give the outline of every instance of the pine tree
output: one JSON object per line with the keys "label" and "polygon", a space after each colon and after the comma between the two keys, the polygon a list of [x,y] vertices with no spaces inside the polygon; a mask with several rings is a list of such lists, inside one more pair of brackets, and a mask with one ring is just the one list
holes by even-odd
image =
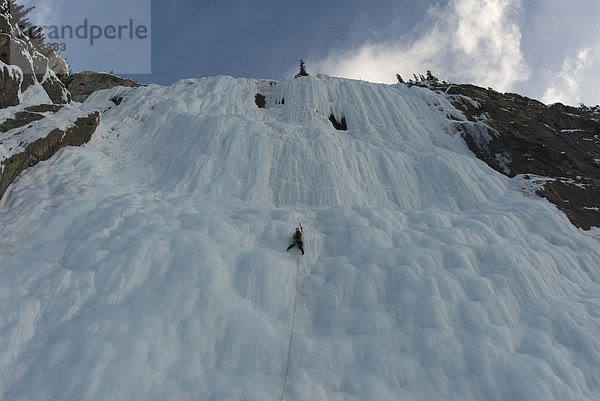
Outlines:
{"label": "pine tree", "polygon": [[396,74],[396,79],[397,77],[398,82],[404,84],[405,82],[400,75],[401,74]]}
{"label": "pine tree", "polygon": [[29,27],[30,29],[32,25],[27,16],[34,8],[34,7],[25,8],[25,6],[16,3],[16,0],[8,0],[9,10],[9,22],[13,25],[17,25],[24,33]]}
{"label": "pine tree", "polygon": [[436,83],[439,82],[438,78],[434,76],[430,70],[427,70],[426,76],[426,80],[430,82]]}
{"label": "pine tree", "polygon": [[300,63],[300,72],[294,77],[298,78],[297,77],[305,76],[309,76],[305,68],[305,63],[301,58]]}

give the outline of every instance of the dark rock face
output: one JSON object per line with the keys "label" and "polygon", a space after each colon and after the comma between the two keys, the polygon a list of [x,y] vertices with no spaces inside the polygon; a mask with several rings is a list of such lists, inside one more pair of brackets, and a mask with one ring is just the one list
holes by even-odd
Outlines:
{"label": "dark rock face", "polygon": [[133,87],[138,87],[142,85],[130,79],[122,78],[111,74],[88,71],[74,74],[65,79],[66,86],[72,96],[74,101],[81,102],[85,101],[89,95],[96,91],[104,89],[109,89],[116,86]]}
{"label": "dark rock face", "polygon": [[37,113],[43,113],[50,112],[55,113],[63,108],[63,106],[58,104],[43,104],[39,105],[31,106],[25,108],[25,110],[30,112]]}
{"label": "dark rock face", "polygon": [[66,130],[60,146],[61,148],[67,146],[81,146],[89,141],[98,126],[100,122],[100,113],[97,111],[88,114],[88,116],[77,119],[74,125]]}
{"label": "dark rock face", "polygon": [[[100,121],[100,114],[96,111],[84,117],[78,118],[73,125],[64,131],[57,128],[48,133],[48,135],[40,138],[29,144],[24,151],[14,155],[9,158],[2,161],[2,171],[0,177],[0,198],[3,196],[9,186],[18,176],[21,172],[27,168],[35,165],[40,161],[47,160],[60,149],[67,146],[80,146],[90,140]],[[42,106],[35,106],[22,114],[21,118],[31,121],[36,112],[44,112],[56,110]],[[42,118],[44,117],[38,114]]]}
{"label": "dark rock face", "polygon": [[0,132],[6,132],[12,129],[23,127],[29,124],[34,121],[43,119],[44,117],[43,115],[26,111],[21,111],[16,113],[14,118],[6,119],[0,126]]}
{"label": "dark rock face", "polygon": [[7,0],[0,0],[0,31],[5,32],[9,32],[10,30],[10,25],[8,16],[9,14],[9,5]]}
{"label": "dark rock face", "polygon": [[13,67],[0,62],[0,108],[18,105],[20,101],[19,96],[22,79],[22,73]]}
{"label": "dark rock face", "polygon": [[563,211],[575,226],[588,230],[593,226],[600,227],[600,109],[577,108],[556,104],[549,106],[516,94],[501,93],[470,85],[449,85],[436,88],[444,90],[455,107],[464,113],[470,122],[457,122],[470,149],[481,159],[494,169],[510,177],[524,173],[526,179],[533,179],[537,176],[548,177],[544,186],[536,193],[544,197]]}
{"label": "dark rock face", "polygon": [[53,103],[57,104],[61,104],[70,103],[72,99],[72,95],[68,91],[52,70],[49,70],[46,78],[41,82],[42,86],[46,92]]}

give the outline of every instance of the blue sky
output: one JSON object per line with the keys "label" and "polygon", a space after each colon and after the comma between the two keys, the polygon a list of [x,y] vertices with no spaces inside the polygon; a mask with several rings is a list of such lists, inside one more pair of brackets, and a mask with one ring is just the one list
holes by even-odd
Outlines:
{"label": "blue sky", "polygon": [[[557,102],[594,105],[600,103],[600,26],[596,21],[600,15],[600,2],[596,0],[454,0],[437,1],[375,0],[316,1],[234,0],[169,0],[23,0],[27,5],[36,5],[37,21],[47,20],[50,14],[61,20],[76,20],[84,14],[102,26],[131,18],[151,26],[147,41],[104,41],[105,45],[116,45],[102,50],[100,45],[87,52],[65,53],[75,72],[85,68],[110,71],[130,76],[144,83],[169,84],[183,78],[224,74],[240,77],[283,79],[296,73],[299,58],[306,60],[309,73],[323,73],[378,82],[394,83],[396,72],[407,78],[414,73],[424,73],[428,68],[442,80],[472,83],[502,91],[512,91],[550,103]],[[127,75],[129,72],[150,72],[150,74]]]}

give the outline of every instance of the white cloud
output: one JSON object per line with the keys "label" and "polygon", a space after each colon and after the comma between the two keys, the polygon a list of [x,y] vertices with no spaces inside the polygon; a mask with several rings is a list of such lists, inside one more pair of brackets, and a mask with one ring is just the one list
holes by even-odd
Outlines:
{"label": "white cloud", "polygon": [[559,73],[553,75],[550,84],[542,98],[545,103],[551,103],[560,102],[572,105],[583,103],[594,105],[594,102],[598,102],[598,93],[600,93],[600,85],[598,81],[598,77],[600,72],[600,42],[594,46],[580,49],[575,56],[567,56],[563,62],[562,69]]}
{"label": "white cloud", "polygon": [[42,26],[56,23],[59,19],[62,8],[62,0],[21,0],[20,3],[27,7],[35,7],[31,14],[31,22],[36,25]]}
{"label": "white cloud", "polygon": [[318,70],[327,74],[387,83],[395,82],[396,72],[409,79],[415,73],[423,73],[430,68],[439,78],[457,82],[466,82],[493,87],[498,90],[510,90],[515,82],[527,80],[530,73],[522,55],[520,46],[521,38],[520,28],[522,16],[521,0],[450,0],[444,8],[433,7],[429,9],[425,20],[407,37],[382,43],[365,43],[360,48],[347,52],[331,52],[327,58],[316,63]]}

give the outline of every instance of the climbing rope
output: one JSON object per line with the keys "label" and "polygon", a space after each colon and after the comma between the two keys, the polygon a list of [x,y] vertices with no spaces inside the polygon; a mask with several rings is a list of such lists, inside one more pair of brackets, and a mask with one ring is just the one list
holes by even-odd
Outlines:
{"label": "climbing rope", "polygon": [[295,292],[292,317],[292,322],[289,341],[285,371],[283,378],[282,385],[280,393],[278,400],[282,401],[284,396],[285,390],[288,374],[291,352],[294,331],[296,310],[297,298],[298,294],[299,272],[300,257],[298,254],[297,259],[296,279],[295,288]]}

